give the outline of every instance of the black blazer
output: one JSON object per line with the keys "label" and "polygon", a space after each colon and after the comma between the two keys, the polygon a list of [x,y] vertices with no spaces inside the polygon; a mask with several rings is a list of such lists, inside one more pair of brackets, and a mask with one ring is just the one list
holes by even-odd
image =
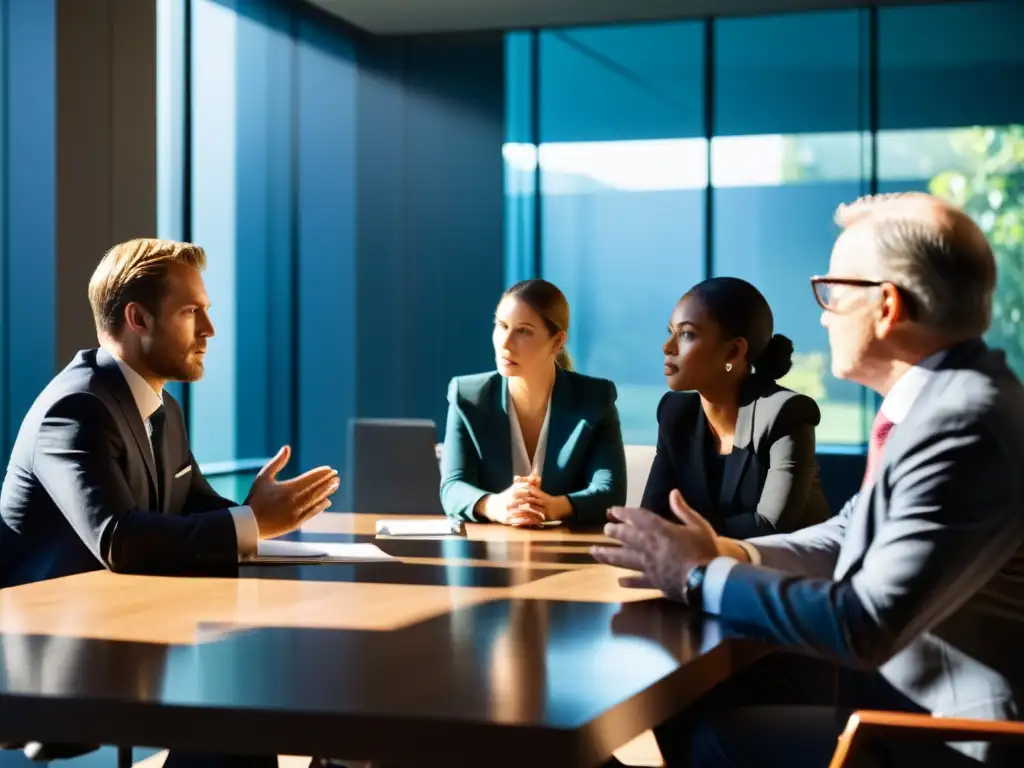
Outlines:
{"label": "black blazer", "polygon": [[690,506],[707,518],[719,534],[741,539],[778,532],[788,532],[823,521],[831,515],[820,487],[816,460],[814,427],[820,422],[820,412],[814,400],[774,384],[758,386],[753,381],[741,397],[732,453],[725,457],[719,496],[713,500],[707,473],[707,435],[709,427],[697,392],[667,393],[659,403],[657,451],[643,496],[642,506],[675,521],[667,499],[671,489],[679,489]]}
{"label": "black blazer", "polygon": [[[180,408],[168,392],[162,395],[167,418],[163,436],[163,466],[155,467],[146,429],[129,387],[113,357],[103,349],[83,351],[43,390],[21,424],[0,496],[0,588],[104,568],[121,572],[144,573],[177,573],[237,563],[237,540],[229,508],[234,504],[216,494],[201,473],[191,453]],[[158,499],[156,479],[159,475],[163,491]]]}

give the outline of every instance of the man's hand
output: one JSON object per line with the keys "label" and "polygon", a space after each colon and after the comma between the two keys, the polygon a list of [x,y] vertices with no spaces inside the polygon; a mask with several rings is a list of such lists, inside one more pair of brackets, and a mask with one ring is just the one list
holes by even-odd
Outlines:
{"label": "man's hand", "polygon": [[679,491],[674,489],[669,496],[670,506],[683,525],[676,525],[645,509],[616,507],[609,510],[609,518],[617,521],[606,524],[604,531],[606,535],[620,542],[622,546],[594,546],[590,552],[599,562],[640,572],[640,576],[623,577],[620,582],[623,586],[659,589],[672,599],[681,600],[685,579],[693,567],[707,563],[726,551],[721,541],[708,522],[687,505]]}
{"label": "man's hand", "polygon": [[275,477],[290,459],[290,447],[286,445],[262,468],[252,485],[245,503],[252,509],[261,539],[274,538],[296,529],[306,521],[329,507],[330,497],[338,488],[340,484],[336,470],[326,466],[316,468],[290,480],[278,482]]}

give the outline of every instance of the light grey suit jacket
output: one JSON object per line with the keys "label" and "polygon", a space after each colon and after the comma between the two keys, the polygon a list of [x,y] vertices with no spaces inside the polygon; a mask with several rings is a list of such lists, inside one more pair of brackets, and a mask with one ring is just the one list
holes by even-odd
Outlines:
{"label": "light grey suit jacket", "polygon": [[[1001,354],[974,340],[951,349],[902,422],[889,436],[874,485],[853,498],[832,520],[796,532],[752,539],[762,558],[762,567],[740,564],[730,570],[722,593],[721,616],[783,645],[818,652],[852,666],[878,670],[891,686],[921,709],[942,715],[989,719],[1018,719],[1024,696],[1024,546],[1024,390]],[[985,759],[984,745],[971,745],[963,750]]]}

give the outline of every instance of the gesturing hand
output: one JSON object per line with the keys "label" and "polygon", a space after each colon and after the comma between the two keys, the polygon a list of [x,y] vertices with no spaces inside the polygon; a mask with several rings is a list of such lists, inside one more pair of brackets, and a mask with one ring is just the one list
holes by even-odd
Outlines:
{"label": "gesturing hand", "polygon": [[719,539],[708,522],[687,505],[678,490],[673,490],[669,496],[670,506],[683,525],[676,525],[645,509],[616,507],[609,510],[609,517],[619,521],[606,524],[604,531],[606,535],[620,542],[621,546],[594,546],[591,551],[596,560],[606,564],[641,572],[642,576],[631,576],[620,579],[622,586],[660,589],[670,598],[681,600],[685,579],[693,567],[709,562],[720,554]]}
{"label": "gesturing hand", "polygon": [[245,503],[251,508],[256,519],[260,538],[265,539],[277,537],[298,528],[307,520],[330,506],[330,497],[338,488],[340,484],[336,470],[326,466],[316,468],[290,480],[277,482],[276,476],[290,459],[290,447],[286,445],[261,469],[253,483]]}

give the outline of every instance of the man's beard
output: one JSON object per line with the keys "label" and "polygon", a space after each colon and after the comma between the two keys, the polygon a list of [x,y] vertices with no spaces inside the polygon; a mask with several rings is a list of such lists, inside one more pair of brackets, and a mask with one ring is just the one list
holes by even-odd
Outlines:
{"label": "man's beard", "polygon": [[194,356],[195,348],[191,348],[187,353],[176,353],[155,340],[147,355],[147,365],[156,377],[168,380],[183,382],[194,382],[202,378],[204,371],[202,357]]}

